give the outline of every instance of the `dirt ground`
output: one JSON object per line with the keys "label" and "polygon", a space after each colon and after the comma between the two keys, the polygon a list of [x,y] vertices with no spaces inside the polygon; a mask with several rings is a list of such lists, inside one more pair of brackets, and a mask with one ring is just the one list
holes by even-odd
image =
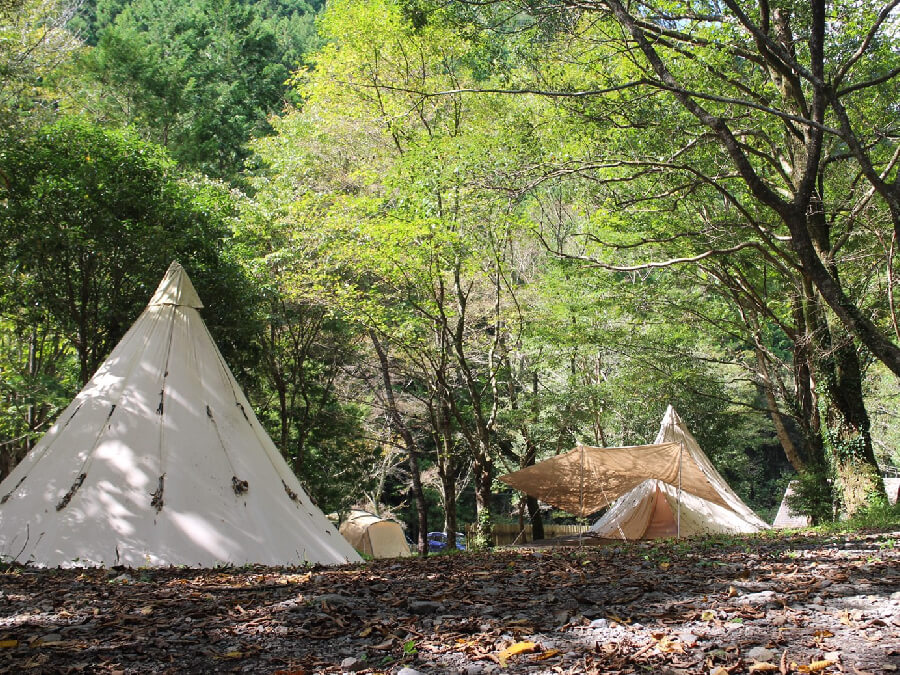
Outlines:
{"label": "dirt ground", "polygon": [[11,568],[0,574],[0,673],[198,673],[241,672],[298,675],[310,673],[479,674],[562,673],[700,673],[707,675],[754,672],[893,673],[900,670],[900,531],[856,534],[687,540],[597,547],[539,548],[376,561],[336,568],[185,570],[42,570]]}

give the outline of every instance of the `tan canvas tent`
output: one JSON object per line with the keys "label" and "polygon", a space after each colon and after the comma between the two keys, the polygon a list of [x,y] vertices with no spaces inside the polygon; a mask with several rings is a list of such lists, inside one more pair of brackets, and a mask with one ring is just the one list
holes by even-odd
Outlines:
{"label": "tan canvas tent", "polygon": [[609,510],[591,529],[601,537],[638,538],[697,534],[703,532],[752,532],[769,527],[741,501],[716,470],[670,405],[654,444],[616,448],[599,448],[580,446],[569,452],[504,476],[499,479],[539,499],[576,515],[586,516],[608,506]]}
{"label": "tan canvas tent", "polygon": [[672,481],[648,480],[620,499],[591,528],[593,535],[608,538],[646,539],[670,536],[687,536],[718,533],[753,533],[769,527],[741,500],[715,468],[672,406],[668,406],[654,443],[676,443],[682,450],[684,463],[697,467],[706,480],[702,485],[711,487],[716,493],[716,499],[710,499],[707,494],[699,491],[690,482],[682,481],[681,489]]}
{"label": "tan canvas tent", "polygon": [[43,566],[171,566],[212,567],[216,565],[334,563],[359,560],[359,556],[304,493],[299,482],[261,426],[209,334],[197,310],[203,307],[185,271],[173,262],[144,312],[46,435],[0,485],[0,558]]}
{"label": "tan canvas tent", "polygon": [[788,503],[789,498],[794,494],[795,481],[791,481],[787,487],[772,526],[779,529],[798,528],[804,528],[810,526],[810,521],[809,517],[793,512]]}
{"label": "tan canvas tent", "polygon": [[361,510],[352,510],[348,519],[343,522],[340,527],[340,532],[355,549],[361,553],[376,558],[403,557],[413,555],[406,541],[403,530],[399,523],[381,518],[371,513]]}

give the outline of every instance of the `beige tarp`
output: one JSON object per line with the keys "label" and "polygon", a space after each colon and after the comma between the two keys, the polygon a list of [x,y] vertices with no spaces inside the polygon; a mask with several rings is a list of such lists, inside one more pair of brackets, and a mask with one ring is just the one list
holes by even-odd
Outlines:
{"label": "beige tarp", "polygon": [[413,555],[406,541],[403,530],[399,523],[381,518],[371,513],[361,510],[352,510],[348,519],[343,522],[340,527],[340,532],[357,551],[366,555],[376,558],[403,557]]}
{"label": "beige tarp", "polygon": [[202,305],[184,269],[173,263],[144,312],[46,435],[0,485],[0,559],[45,566],[183,566],[333,564],[360,560],[359,556],[311,501],[259,422],[197,312]]}
{"label": "beige tarp", "polygon": [[680,443],[663,443],[651,445],[604,448],[578,446],[573,450],[518,471],[500,477],[501,481],[538,499],[575,515],[586,516],[610,505],[614,500],[630,491],[648,479],[656,479],[681,487],[712,502],[726,506],[724,499],[712,485],[705,474]]}
{"label": "beige tarp", "polygon": [[610,507],[591,529],[600,536],[633,539],[708,533],[744,533],[755,532],[768,527],[734,492],[714,467],[672,407],[669,405],[654,444],[616,448],[597,448],[580,446],[569,452],[500,478],[504,482],[544,501],[576,515],[588,515],[606,506]]}

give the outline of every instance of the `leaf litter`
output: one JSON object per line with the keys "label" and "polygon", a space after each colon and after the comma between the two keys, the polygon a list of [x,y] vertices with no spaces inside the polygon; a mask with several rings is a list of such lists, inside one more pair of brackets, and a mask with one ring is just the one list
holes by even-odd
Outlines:
{"label": "leaf litter", "polygon": [[739,673],[900,673],[900,531],[846,535],[803,534],[612,544],[600,547],[543,547],[377,561],[343,567],[89,570],[41,570],[11,566],[0,574],[0,673],[205,673],[240,672],[303,675],[315,673],[415,673],[505,674],[646,673],[724,675]]}

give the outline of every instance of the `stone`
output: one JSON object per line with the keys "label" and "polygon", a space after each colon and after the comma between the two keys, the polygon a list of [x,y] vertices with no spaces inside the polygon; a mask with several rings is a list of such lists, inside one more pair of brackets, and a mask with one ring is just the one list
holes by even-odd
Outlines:
{"label": "stone", "polygon": [[698,641],[698,637],[692,633],[686,631],[678,634],[676,638],[686,646],[691,647],[695,647]]}
{"label": "stone", "polygon": [[397,675],[422,675],[419,671],[409,667],[405,667],[398,671]]}
{"label": "stone", "polygon": [[366,662],[354,657],[346,657],[341,663],[342,670],[353,672],[367,668]]}
{"label": "stone", "polygon": [[751,649],[747,652],[747,656],[751,659],[758,662],[769,662],[775,660],[777,654],[773,651],[764,647],[758,646]]}

